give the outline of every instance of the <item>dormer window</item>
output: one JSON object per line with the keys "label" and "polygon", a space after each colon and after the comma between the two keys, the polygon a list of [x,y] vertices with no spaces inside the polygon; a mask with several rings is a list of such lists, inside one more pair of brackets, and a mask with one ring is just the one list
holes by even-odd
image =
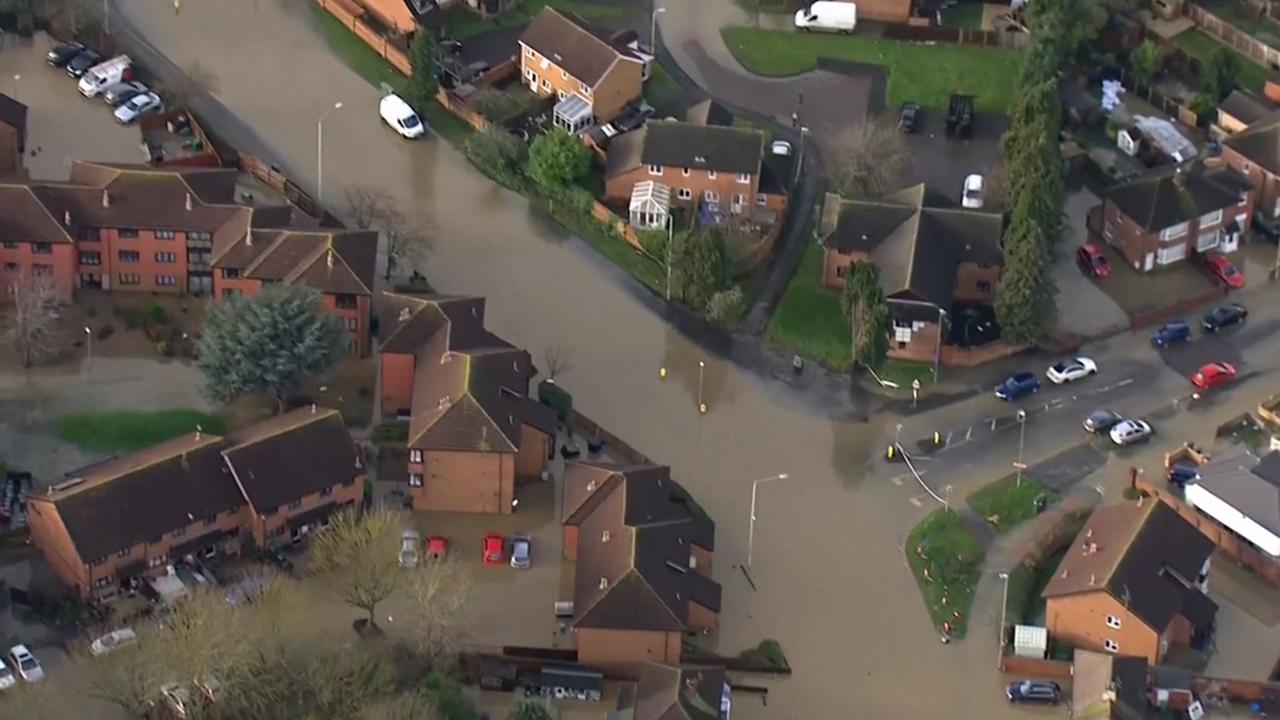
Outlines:
{"label": "dormer window", "polygon": [[607,542],[611,539],[611,534],[609,530],[603,530],[601,537],[601,542]]}
{"label": "dormer window", "polygon": [[601,577],[598,585],[599,589],[603,591],[607,589],[609,585],[609,580],[605,577]]}

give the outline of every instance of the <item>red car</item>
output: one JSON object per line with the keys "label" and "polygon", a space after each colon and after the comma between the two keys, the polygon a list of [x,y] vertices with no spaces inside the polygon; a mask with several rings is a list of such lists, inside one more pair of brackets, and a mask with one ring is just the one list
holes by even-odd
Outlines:
{"label": "red car", "polygon": [[1246,283],[1245,277],[1227,257],[1221,253],[1214,251],[1205,254],[1203,258],[1204,265],[1213,276],[1232,289],[1240,289],[1245,287]]}
{"label": "red car", "polygon": [[1208,389],[1222,385],[1234,379],[1237,375],[1237,368],[1230,363],[1222,362],[1205,364],[1191,376],[1192,385],[1200,389]]}
{"label": "red car", "polygon": [[1101,249],[1095,245],[1086,243],[1078,248],[1076,254],[1076,259],[1083,272],[1089,277],[1100,279],[1109,277],[1111,270],[1110,264]]}
{"label": "red car", "polygon": [[447,556],[448,544],[447,539],[441,536],[430,536],[427,541],[427,547],[426,558],[429,560],[442,560]]}
{"label": "red car", "polygon": [[484,537],[483,550],[483,559],[485,564],[503,564],[505,560],[504,539],[501,535],[495,534],[489,534]]}

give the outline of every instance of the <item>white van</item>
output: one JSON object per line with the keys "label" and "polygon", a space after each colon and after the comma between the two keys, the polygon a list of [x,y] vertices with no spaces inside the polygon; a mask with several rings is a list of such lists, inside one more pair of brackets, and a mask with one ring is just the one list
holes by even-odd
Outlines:
{"label": "white van", "polygon": [[857,18],[856,4],[851,2],[844,2],[828,0],[820,0],[810,4],[808,8],[799,10],[795,13],[794,24],[796,28],[805,31],[823,31],[847,33],[852,33],[856,26]]}
{"label": "white van", "polygon": [[89,69],[79,80],[78,87],[81,94],[89,98],[95,97],[104,90],[118,83],[132,79],[131,59],[126,55],[119,55]]}
{"label": "white van", "polygon": [[384,122],[403,137],[410,139],[422,136],[425,132],[425,128],[421,120],[408,103],[392,92],[380,100],[380,115]]}

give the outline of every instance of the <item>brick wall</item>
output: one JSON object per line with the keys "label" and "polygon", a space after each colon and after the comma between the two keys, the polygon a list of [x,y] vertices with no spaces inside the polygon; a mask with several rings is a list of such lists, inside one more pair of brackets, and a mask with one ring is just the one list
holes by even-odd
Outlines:
{"label": "brick wall", "polygon": [[1023,657],[1009,654],[1003,657],[1000,664],[1000,670],[1005,673],[1022,677],[1061,679],[1071,678],[1073,673],[1072,663],[1068,661]]}

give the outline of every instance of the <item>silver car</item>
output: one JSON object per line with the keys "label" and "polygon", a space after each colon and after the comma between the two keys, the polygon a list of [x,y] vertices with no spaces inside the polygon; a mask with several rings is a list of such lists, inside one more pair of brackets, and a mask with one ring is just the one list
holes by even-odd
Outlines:
{"label": "silver car", "polygon": [[101,95],[104,102],[111,107],[117,107],[138,95],[149,92],[149,88],[143,83],[136,81],[125,81],[110,86]]}
{"label": "silver car", "polygon": [[526,535],[517,535],[512,538],[510,560],[510,567],[518,569],[528,569],[531,565],[531,538]]}
{"label": "silver car", "polygon": [[418,568],[420,561],[420,548],[422,544],[420,534],[412,530],[406,530],[402,535],[399,556],[399,563],[401,567],[408,568]]}
{"label": "silver car", "polygon": [[1131,445],[1149,439],[1153,432],[1152,427],[1146,422],[1142,420],[1128,419],[1117,424],[1110,430],[1110,438],[1114,444],[1121,447]]}

